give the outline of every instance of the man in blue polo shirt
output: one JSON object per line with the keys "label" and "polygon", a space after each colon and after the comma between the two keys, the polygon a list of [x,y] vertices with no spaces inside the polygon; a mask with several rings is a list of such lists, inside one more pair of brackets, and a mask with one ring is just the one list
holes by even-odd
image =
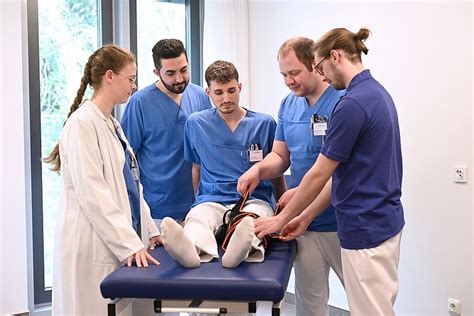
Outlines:
{"label": "man in blue polo shirt", "polygon": [[337,89],[347,89],[345,95],[336,106],[328,128],[326,141],[316,162],[303,179],[296,193],[281,214],[269,220],[259,219],[255,224],[255,229],[259,237],[280,229],[286,224],[282,231],[283,239],[291,239],[301,234],[306,221],[317,216],[332,199],[338,222],[338,235],[340,239],[344,281],[351,315],[396,315],[393,307],[398,291],[398,268],[401,234],[404,224],[404,214],[401,202],[402,164],[400,137],[397,113],[392,99],[386,90],[371,75],[369,70],[364,70],[361,60],[361,52],[367,54],[368,50],[364,43],[370,33],[368,29],[362,28],[356,34],[341,28],[330,31],[321,37],[316,44],[315,70]]}
{"label": "man in blue polo shirt", "polygon": [[182,42],[176,39],[163,39],[156,43],[152,50],[154,63],[156,68],[154,72],[159,80],[135,93],[131,98],[125,110],[121,123],[123,129],[130,144],[137,155],[141,171],[141,180],[144,190],[144,196],[150,208],[152,216],[158,227],[164,217],[168,216],[178,220],[183,220],[190,208],[194,200],[191,170],[192,164],[184,160],[184,126],[187,118],[191,113],[211,108],[210,100],[202,88],[189,82],[189,67],[186,52]]}
{"label": "man in blue polo shirt", "polygon": [[[308,38],[300,37],[295,37],[284,42],[278,51],[278,64],[285,83],[291,91],[283,100],[280,107],[273,151],[261,162],[257,164],[239,178],[239,187],[243,192],[251,183],[259,183],[260,179],[272,178],[283,173],[287,168],[291,167],[291,178],[290,189],[281,198],[279,202],[281,206],[285,206],[294,194],[304,175],[313,165],[318,156],[324,141],[327,123],[330,119],[334,108],[345,91],[338,91],[324,81],[322,77],[313,70],[314,54],[314,41]],[[331,267],[343,284],[340,245],[337,233],[337,225],[334,207],[329,206],[319,217],[308,223],[306,232],[297,238],[298,250],[294,265],[295,269],[295,280],[296,316],[310,315],[319,316],[328,316],[329,282],[329,274]]]}

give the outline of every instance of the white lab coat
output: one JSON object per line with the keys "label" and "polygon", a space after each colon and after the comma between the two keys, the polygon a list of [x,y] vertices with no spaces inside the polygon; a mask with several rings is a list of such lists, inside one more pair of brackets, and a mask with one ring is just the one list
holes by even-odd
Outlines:
{"label": "white lab coat", "polygon": [[[69,118],[62,131],[59,143],[60,149],[62,184],[61,205],[55,239],[53,278],[53,315],[106,315],[106,300],[102,298],[99,286],[104,277],[121,265],[131,255],[149,244],[149,238],[160,235],[151,217],[149,209],[141,194],[140,208],[141,212],[143,244],[133,229],[131,219],[131,210],[123,173],[125,157],[123,148],[114,130],[98,107],[90,101],[86,101]],[[116,126],[120,126],[118,122],[112,118]],[[125,140],[120,127],[119,132]]]}

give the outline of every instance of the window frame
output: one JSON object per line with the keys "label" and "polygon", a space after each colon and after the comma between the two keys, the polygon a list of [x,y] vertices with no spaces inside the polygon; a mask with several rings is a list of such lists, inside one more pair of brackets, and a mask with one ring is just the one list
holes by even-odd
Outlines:
{"label": "window frame", "polygon": [[187,16],[186,17],[186,23],[187,45],[188,49],[187,52],[190,59],[191,77],[191,82],[198,85],[202,85],[203,71],[203,57],[202,59],[203,51],[204,9],[204,0],[185,0]]}
{"label": "window frame", "polygon": [[38,0],[29,0],[27,4],[28,55],[29,87],[30,127],[30,145],[31,179],[32,222],[33,268],[33,279],[34,301],[35,305],[47,303],[51,301],[51,290],[45,290],[44,273],[44,253],[43,230],[43,208],[41,146],[41,118],[40,95],[39,49],[38,12]]}
{"label": "window frame", "polygon": [[[157,2],[176,3],[185,4],[186,16],[185,18],[186,24],[185,28],[186,32],[186,42],[185,44],[191,71],[191,82],[198,85],[202,85],[202,77],[203,73],[202,68],[203,36],[204,4],[204,0],[154,0]],[[137,47],[138,46],[137,39],[137,0],[130,0],[129,3],[130,39],[130,50],[136,57],[138,60]],[[138,73],[137,80],[137,85],[139,84],[140,76]],[[158,41],[161,38],[157,38]]]}

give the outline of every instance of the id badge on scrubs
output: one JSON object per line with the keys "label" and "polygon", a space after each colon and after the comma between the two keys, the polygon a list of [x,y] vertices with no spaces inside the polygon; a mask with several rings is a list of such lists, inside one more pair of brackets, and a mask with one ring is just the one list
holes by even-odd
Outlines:
{"label": "id badge on scrubs", "polygon": [[325,136],[326,134],[327,127],[327,123],[323,122],[325,123],[314,123],[312,124],[313,136]]}
{"label": "id badge on scrubs", "polygon": [[263,160],[263,151],[261,148],[260,144],[256,143],[258,144],[250,144],[248,145],[247,156],[249,162],[259,162],[259,161]]}
{"label": "id badge on scrubs", "polygon": [[325,116],[321,116],[317,114],[313,114],[311,118],[311,125],[313,136],[326,136],[327,124],[327,117]]}

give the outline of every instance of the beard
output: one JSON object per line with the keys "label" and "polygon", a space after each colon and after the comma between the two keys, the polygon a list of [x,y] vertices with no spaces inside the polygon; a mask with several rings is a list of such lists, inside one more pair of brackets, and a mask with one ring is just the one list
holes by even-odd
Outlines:
{"label": "beard", "polygon": [[160,74],[159,76],[161,81],[164,87],[169,91],[176,94],[182,94],[189,83],[189,79],[187,80],[183,80],[183,81],[179,83],[175,83],[171,85],[167,84],[162,78]]}
{"label": "beard", "polygon": [[342,90],[346,89],[344,80],[343,76],[341,72],[335,69],[333,66],[332,71],[334,75],[334,79],[330,81],[330,84],[337,90]]}

